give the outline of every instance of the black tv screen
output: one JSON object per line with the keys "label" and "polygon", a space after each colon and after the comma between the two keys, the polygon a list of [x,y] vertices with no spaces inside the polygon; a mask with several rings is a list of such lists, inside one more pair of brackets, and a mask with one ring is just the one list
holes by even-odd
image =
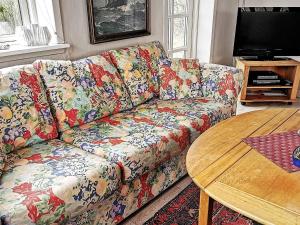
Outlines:
{"label": "black tv screen", "polygon": [[260,58],[270,58],[276,56],[300,56],[300,8],[296,7],[286,7],[282,8],[278,7],[271,8],[265,7],[263,8],[239,8],[236,30],[234,49],[234,56],[252,56]]}

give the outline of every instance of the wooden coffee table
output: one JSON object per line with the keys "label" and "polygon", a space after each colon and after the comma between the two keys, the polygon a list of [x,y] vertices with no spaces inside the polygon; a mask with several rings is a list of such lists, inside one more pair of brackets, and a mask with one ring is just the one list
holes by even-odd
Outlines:
{"label": "wooden coffee table", "polygon": [[190,149],[187,156],[187,167],[189,175],[193,180],[201,189],[200,197],[199,224],[202,225],[211,224],[212,200],[213,199],[234,210],[256,221],[264,224],[289,225],[300,225],[300,172],[293,173],[289,173],[277,166],[246,144],[242,142],[242,138],[253,136],[258,136],[273,133],[300,129],[300,109],[274,109],[253,112],[242,114],[222,122],[211,128],[200,136],[193,144]]}

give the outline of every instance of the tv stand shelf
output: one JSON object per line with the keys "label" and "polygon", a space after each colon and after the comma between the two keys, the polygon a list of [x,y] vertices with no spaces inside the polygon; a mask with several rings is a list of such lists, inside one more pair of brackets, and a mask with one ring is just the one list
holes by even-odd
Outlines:
{"label": "tv stand shelf", "polygon": [[[250,102],[285,102],[291,104],[296,101],[297,92],[298,92],[300,77],[300,62],[293,60],[266,61],[260,61],[244,60],[240,58],[236,58],[236,67],[242,69],[244,73],[244,80],[240,100],[243,105]],[[281,78],[286,79],[292,82],[292,85],[288,86],[277,84],[279,85],[253,85],[250,81],[251,77],[251,71],[270,71],[278,74]],[[286,96],[271,96],[262,94],[264,91],[274,95],[277,91],[282,91],[282,93],[286,93]]]}
{"label": "tv stand shelf", "polygon": [[269,88],[274,89],[291,89],[294,87],[290,86],[274,85],[270,85],[266,86],[263,85],[259,86],[248,86],[247,89],[271,89]]}

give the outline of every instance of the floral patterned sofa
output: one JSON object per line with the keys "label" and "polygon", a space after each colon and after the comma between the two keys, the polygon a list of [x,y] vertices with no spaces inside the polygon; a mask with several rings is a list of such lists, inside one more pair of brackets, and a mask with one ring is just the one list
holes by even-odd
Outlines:
{"label": "floral patterned sofa", "polygon": [[[98,55],[75,61],[38,60],[32,65],[19,66],[0,69],[0,176],[0,224],[116,224],[143,206],[172,185],[186,174],[185,161],[186,152],[193,141],[203,132],[220,121],[235,115],[237,96],[240,90],[242,73],[238,70],[230,67],[208,64],[198,64],[196,60],[191,62],[192,74],[202,84],[196,87],[197,95],[187,98],[187,92],[177,99],[169,86],[179,85],[177,91],[188,90],[193,82],[187,78],[186,83],[178,78],[172,68],[180,64],[173,63],[173,67],[164,67],[164,72],[168,71],[167,85],[161,85],[164,81],[161,76],[161,63],[168,58],[158,41],[117,50],[108,51]],[[172,100],[166,100],[159,97],[162,92]],[[183,68],[188,68],[188,61],[181,61]]]}

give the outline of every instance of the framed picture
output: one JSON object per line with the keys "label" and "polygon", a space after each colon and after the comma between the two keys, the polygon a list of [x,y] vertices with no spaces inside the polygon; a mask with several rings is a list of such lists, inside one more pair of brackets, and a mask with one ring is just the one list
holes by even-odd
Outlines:
{"label": "framed picture", "polygon": [[88,15],[89,21],[90,36],[90,40],[92,44],[100,43],[130,38],[143,36],[150,35],[150,0],[87,0]]}

